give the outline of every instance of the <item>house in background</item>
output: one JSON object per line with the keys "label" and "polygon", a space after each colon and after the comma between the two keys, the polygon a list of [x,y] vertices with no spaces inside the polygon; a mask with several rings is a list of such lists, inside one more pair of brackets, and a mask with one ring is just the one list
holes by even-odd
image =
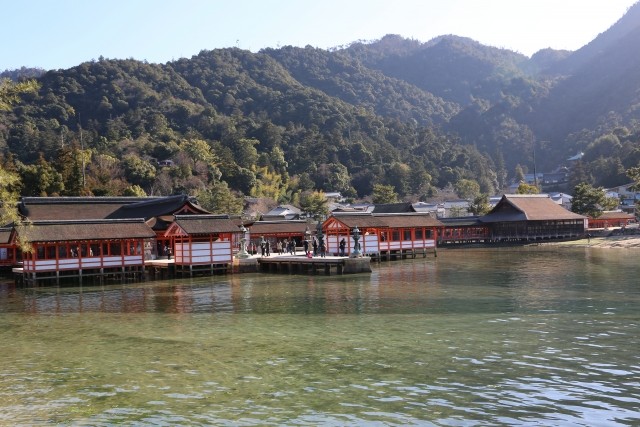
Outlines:
{"label": "house in background", "polygon": [[430,213],[438,218],[443,218],[445,215],[445,210],[444,205],[437,203],[416,202],[418,203],[413,203],[412,207],[415,212],[426,213]]}
{"label": "house in background", "polygon": [[550,193],[548,194],[551,199],[556,203],[568,210],[570,211],[571,210],[572,202],[573,197],[572,196],[565,193],[558,192],[560,193]]}
{"label": "house in background", "polygon": [[292,205],[286,204],[284,205],[279,205],[268,212],[262,215],[261,220],[264,221],[291,220],[299,220],[302,213],[300,209]]}
{"label": "house in background", "polygon": [[473,214],[469,213],[468,210],[470,203],[468,200],[454,200],[450,201],[445,201],[443,204],[444,214],[443,218],[459,217],[472,216]]}
{"label": "house in background", "polygon": [[619,206],[622,211],[637,216],[636,204],[640,203],[640,191],[634,191],[630,189],[634,184],[634,183],[627,184],[611,188],[606,190],[606,197],[612,197],[617,198],[621,201]]}

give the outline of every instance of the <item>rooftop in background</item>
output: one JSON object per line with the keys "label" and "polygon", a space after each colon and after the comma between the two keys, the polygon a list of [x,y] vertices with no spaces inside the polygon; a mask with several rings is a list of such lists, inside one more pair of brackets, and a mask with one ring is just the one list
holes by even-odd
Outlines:
{"label": "rooftop in background", "polygon": [[45,220],[69,220],[92,219],[102,219],[107,217],[117,210],[124,206],[150,200],[156,200],[160,198],[136,197],[22,197],[18,205],[19,213],[23,216],[28,218],[32,221]]}
{"label": "rooftop in background", "polygon": [[52,242],[86,240],[102,240],[123,239],[152,238],[156,236],[151,228],[141,219],[105,220],[74,220],[52,221],[36,221],[32,222],[26,236],[28,241],[33,242]]}
{"label": "rooftop in background", "polygon": [[361,227],[374,227],[379,228],[384,227],[388,228],[401,227],[439,227],[443,224],[431,214],[427,213],[406,212],[404,213],[336,213],[333,217],[345,225],[351,228],[356,226]]}
{"label": "rooftop in background", "polygon": [[547,195],[541,195],[504,195],[498,204],[486,215],[480,218],[482,222],[524,221],[563,220],[572,220],[585,219],[586,217],[569,211],[555,202]]}
{"label": "rooftop in background", "polygon": [[221,233],[237,233],[241,232],[240,227],[241,223],[241,219],[231,219],[226,215],[176,215],[174,223],[182,229],[186,233],[190,235],[200,234]]}
{"label": "rooftop in background", "polygon": [[147,198],[132,204],[123,205],[117,210],[108,215],[107,218],[111,219],[132,218],[143,218],[147,220],[151,218],[184,213],[209,214],[210,213],[198,205],[196,200],[186,195],[177,195],[168,197],[156,198]]}
{"label": "rooftop in background", "polygon": [[373,213],[402,213],[415,212],[412,203],[406,202],[401,203],[377,204],[373,205]]}

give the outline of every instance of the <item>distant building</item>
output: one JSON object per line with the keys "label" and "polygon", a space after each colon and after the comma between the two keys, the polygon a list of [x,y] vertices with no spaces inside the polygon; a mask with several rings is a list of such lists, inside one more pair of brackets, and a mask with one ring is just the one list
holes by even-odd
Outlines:
{"label": "distant building", "polygon": [[413,204],[413,208],[415,212],[426,213],[430,213],[439,218],[443,218],[445,215],[445,210],[443,204],[434,203],[418,202]]}
{"label": "distant building", "polygon": [[572,196],[565,193],[557,192],[559,193],[549,193],[549,197],[555,202],[563,207],[568,210],[571,210],[572,202]]}
{"label": "distant building", "polygon": [[329,202],[342,203],[345,199],[340,192],[324,192],[325,196]]}
{"label": "distant building", "polygon": [[584,155],[584,153],[582,152],[578,152],[577,154],[567,159],[567,162],[573,163],[578,161],[582,159]]}
{"label": "distant building", "polygon": [[158,161],[157,165],[160,167],[170,167],[174,166],[174,161],[172,160],[167,160],[169,159],[165,160]]}
{"label": "distant building", "polygon": [[408,213],[415,212],[412,204],[408,202],[404,202],[400,203],[375,204],[373,208],[372,212],[376,214],[385,213]]}
{"label": "distant building", "polygon": [[470,202],[466,200],[454,200],[452,201],[446,201],[442,204],[444,212],[443,218],[462,217],[471,216],[472,214],[468,210]]}
{"label": "distant building", "polygon": [[299,219],[302,212],[300,209],[292,205],[287,204],[285,205],[280,205],[266,213],[262,215],[261,221],[265,221],[290,220],[295,220]]}
{"label": "distant building", "polygon": [[636,219],[634,215],[619,210],[617,211],[604,211],[601,215],[596,218],[589,218],[589,223],[588,227],[591,229],[596,228],[601,228],[606,229],[612,227],[625,227],[636,222]]}
{"label": "distant building", "polygon": [[631,183],[611,188],[606,190],[606,197],[612,197],[620,199],[620,206],[619,206],[622,211],[633,215],[637,215],[636,208],[636,204],[640,202],[640,192],[631,190],[630,189],[635,183]]}
{"label": "distant building", "polygon": [[479,218],[481,222],[489,225],[491,234],[491,241],[526,241],[550,239],[573,238],[582,237],[587,227],[588,218],[567,210],[555,202],[548,195],[504,195],[498,204],[486,215]]}

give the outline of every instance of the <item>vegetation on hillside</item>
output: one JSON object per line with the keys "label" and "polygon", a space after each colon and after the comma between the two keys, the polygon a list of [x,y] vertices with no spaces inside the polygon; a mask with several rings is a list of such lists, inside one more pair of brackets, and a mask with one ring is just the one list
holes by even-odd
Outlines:
{"label": "vegetation on hillside", "polygon": [[239,212],[243,196],[267,197],[279,202],[306,204],[318,211],[317,193],[337,190],[349,198],[425,200],[441,188],[456,188],[483,209],[484,195],[497,193],[532,170],[535,157],[538,170],[551,171],[577,152],[585,153],[561,190],[570,191],[579,183],[603,188],[628,182],[627,170],[640,166],[640,126],[637,121],[640,87],[640,57],[627,54],[637,49],[639,4],[617,25],[577,53],[545,50],[531,58],[455,36],[443,36],[426,43],[391,35],[372,42],[360,42],[330,50],[286,47],[254,53],[236,48],[203,51],[195,56],[163,64],[101,58],[66,70],[47,71],[26,69],[2,73],[11,78],[36,77],[38,91],[14,91],[22,83],[3,83],[4,110],[0,115],[0,148],[4,170],[19,177],[13,185],[21,195],[162,195],[185,193],[199,196],[212,210]]}

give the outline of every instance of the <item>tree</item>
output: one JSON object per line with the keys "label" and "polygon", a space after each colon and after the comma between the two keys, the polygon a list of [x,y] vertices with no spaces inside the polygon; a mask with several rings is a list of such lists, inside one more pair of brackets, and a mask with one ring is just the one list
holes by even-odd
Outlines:
{"label": "tree", "polygon": [[632,191],[640,191],[640,166],[636,167],[633,167],[627,170],[626,173],[628,177],[632,179],[634,183],[629,189]]}
{"label": "tree", "polygon": [[140,186],[136,185],[133,185],[128,187],[124,190],[123,195],[129,197],[146,197],[147,195],[145,191]]}
{"label": "tree", "polygon": [[20,168],[20,173],[24,186],[22,191],[22,195],[29,196],[48,196],[60,194],[64,189],[64,184],[62,175],[52,166],[41,155],[35,165],[22,165]]}
{"label": "tree", "polygon": [[476,196],[470,204],[468,208],[468,212],[472,214],[477,216],[484,215],[489,212],[491,208],[489,204],[489,196],[486,194],[481,194]]}
{"label": "tree", "polygon": [[516,191],[516,194],[539,194],[540,190],[537,186],[532,184],[528,184],[524,182],[521,182],[518,187]]}
{"label": "tree", "polygon": [[605,204],[605,193],[603,188],[595,188],[589,184],[585,183],[579,183],[574,189],[571,210],[576,213],[589,216],[593,218],[596,218],[600,216],[603,210],[602,206]]}
{"label": "tree", "polygon": [[182,142],[181,145],[182,150],[188,155],[193,162],[195,170],[198,161],[208,164],[214,164],[216,161],[216,157],[212,151],[210,146],[206,141],[198,139],[190,139]]}
{"label": "tree", "polygon": [[457,194],[461,199],[470,200],[476,198],[480,193],[480,186],[477,181],[468,179],[461,179],[455,183],[454,188]]}
{"label": "tree", "polygon": [[209,212],[221,214],[238,215],[242,214],[244,206],[244,199],[240,196],[236,195],[231,191],[226,183],[222,181],[218,181],[212,185],[196,194],[199,204]]}
{"label": "tree", "polygon": [[312,217],[317,220],[325,217],[328,213],[328,209],[327,205],[328,201],[326,197],[324,192],[320,191],[314,191],[312,192],[306,191],[301,194],[300,199],[300,206],[302,210]]}
{"label": "tree", "polygon": [[0,208],[0,226],[6,225],[18,220],[19,218],[18,212],[16,208],[21,186],[20,177],[17,173],[6,170],[4,167],[0,167],[0,199],[1,203]]}
{"label": "tree", "polygon": [[33,249],[29,240],[30,223],[22,219],[19,214],[17,207],[18,200],[21,184],[19,175],[12,171],[7,170],[2,166],[0,166],[0,225],[4,226],[12,223],[16,231],[17,241],[17,245],[23,253],[30,253]]}
{"label": "tree", "polygon": [[398,196],[394,189],[394,187],[390,185],[375,184],[373,188],[373,203],[375,204],[398,203]]}
{"label": "tree", "polygon": [[526,181],[525,180],[525,176],[524,171],[521,165],[517,164],[515,168],[514,177],[514,181],[518,183]]}
{"label": "tree", "polygon": [[153,183],[156,176],[156,169],[152,164],[139,158],[138,156],[132,154],[125,156],[122,163],[127,180],[132,184],[141,186],[143,188],[148,188]]}
{"label": "tree", "polygon": [[12,105],[18,102],[21,94],[26,93],[34,92],[38,90],[39,84],[33,80],[17,83],[12,82],[8,79],[0,79],[0,111],[9,111]]}

